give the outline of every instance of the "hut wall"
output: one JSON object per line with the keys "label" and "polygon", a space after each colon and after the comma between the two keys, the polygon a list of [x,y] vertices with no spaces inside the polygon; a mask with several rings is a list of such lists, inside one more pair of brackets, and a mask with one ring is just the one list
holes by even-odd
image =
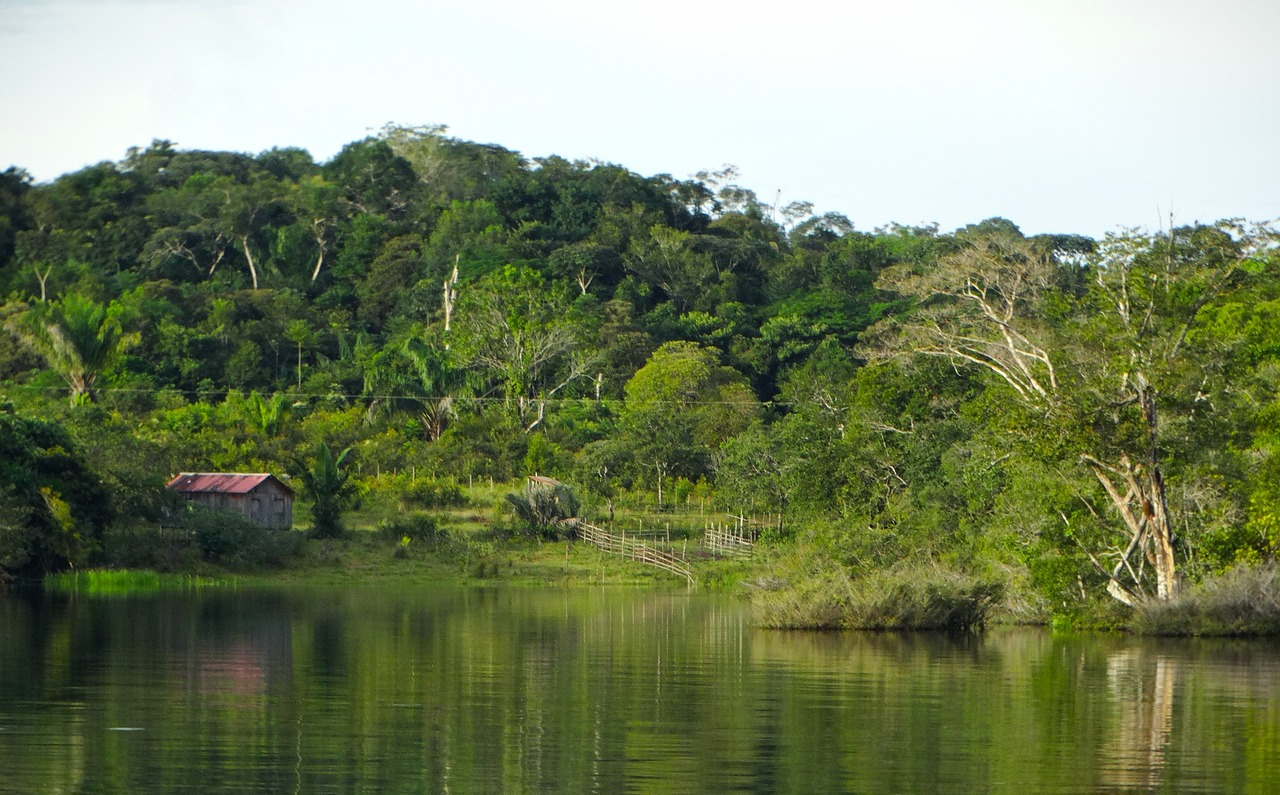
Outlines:
{"label": "hut wall", "polygon": [[186,494],[188,500],[204,507],[217,510],[233,511],[265,527],[276,529],[292,529],[292,496],[269,482],[246,494],[233,494],[205,492]]}
{"label": "hut wall", "polygon": [[292,496],[268,482],[246,495],[247,499],[243,513],[252,520],[267,527],[281,529],[288,529],[292,527]]}

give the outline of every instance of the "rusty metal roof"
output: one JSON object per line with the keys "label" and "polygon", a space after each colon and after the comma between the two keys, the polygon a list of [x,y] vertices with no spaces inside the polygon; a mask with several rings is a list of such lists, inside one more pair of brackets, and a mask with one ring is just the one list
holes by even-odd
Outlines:
{"label": "rusty metal roof", "polygon": [[209,493],[246,494],[251,492],[267,481],[273,481],[291,494],[293,490],[269,473],[180,473],[167,484],[167,488],[182,493]]}

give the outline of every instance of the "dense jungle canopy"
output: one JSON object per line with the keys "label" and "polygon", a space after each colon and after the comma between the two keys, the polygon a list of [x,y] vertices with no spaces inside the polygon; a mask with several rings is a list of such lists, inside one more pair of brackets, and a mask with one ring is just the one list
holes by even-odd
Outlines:
{"label": "dense jungle canopy", "polygon": [[1069,611],[1096,600],[1171,596],[1184,581],[1275,556],[1280,539],[1280,273],[1273,229],[1235,221],[1116,232],[1099,241],[1071,233],[1029,236],[997,217],[955,230],[899,225],[868,231],[801,201],[778,207],[740,185],[734,168],[683,178],[638,175],[618,165],[537,157],[449,137],[443,127],[388,127],[322,163],[292,147],[251,154],[181,150],[167,140],[41,185],[14,167],[0,174],[0,537],[0,566],[14,572],[93,562],[104,526],[159,517],[163,480],[176,471],[279,471],[320,444],[351,451],[362,477],[409,470],[444,479],[555,475],[601,506],[625,498],[662,505],[700,496],[726,511],[770,518],[774,540],[852,574],[923,562],[1000,580],[1050,611]]}

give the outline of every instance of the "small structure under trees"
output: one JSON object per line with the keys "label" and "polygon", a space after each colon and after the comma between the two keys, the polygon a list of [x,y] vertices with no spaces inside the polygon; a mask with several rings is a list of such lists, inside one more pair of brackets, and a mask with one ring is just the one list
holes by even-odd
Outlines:
{"label": "small structure under trees", "polygon": [[273,475],[266,473],[180,473],[167,484],[167,489],[181,494],[190,502],[210,509],[232,511],[268,528],[291,530],[294,491]]}

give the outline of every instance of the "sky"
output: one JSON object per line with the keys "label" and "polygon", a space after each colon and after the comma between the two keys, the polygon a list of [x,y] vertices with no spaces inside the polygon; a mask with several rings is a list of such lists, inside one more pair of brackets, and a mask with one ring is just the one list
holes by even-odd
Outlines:
{"label": "sky", "polygon": [[183,148],[260,152],[273,147],[302,146],[321,162],[387,124],[443,124],[457,138],[505,146],[529,157],[551,155],[616,163],[644,175],[666,173],[680,178],[733,163],[742,183],[768,204],[813,201],[817,212],[840,212],[865,231],[890,223],[938,224],[944,232],[997,215],[1010,219],[1027,233],[1070,232],[1098,237],[1109,231],[1239,217],[1262,222],[1280,217],[1280,7],[1274,0],[878,0],[759,2],[752,0],[134,0],[0,0],[0,167],[22,166],[40,183],[164,138]]}

